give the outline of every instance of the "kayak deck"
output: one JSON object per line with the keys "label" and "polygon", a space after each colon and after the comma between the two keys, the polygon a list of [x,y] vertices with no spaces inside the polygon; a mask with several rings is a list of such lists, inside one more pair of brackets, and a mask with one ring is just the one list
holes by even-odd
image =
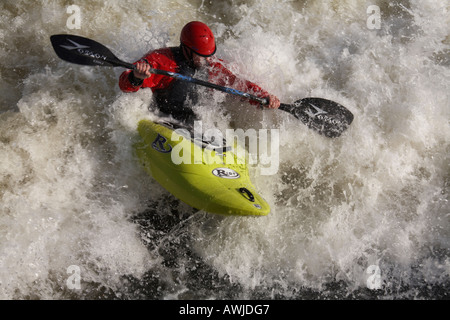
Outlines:
{"label": "kayak deck", "polygon": [[187,130],[178,130],[170,124],[164,123],[157,123],[147,120],[141,120],[138,125],[138,130],[141,140],[134,145],[137,156],[147,172],[168,191],[180,200],[197,209],[217,214],[246,216],[250,215],[259,216],[267,215],[270,211],[270,207],[267,203],[256,191],[249,177],[248,170],[245,160],[239,157],[238,146],[214,149],[205,147],[204,143],[191,139]]}

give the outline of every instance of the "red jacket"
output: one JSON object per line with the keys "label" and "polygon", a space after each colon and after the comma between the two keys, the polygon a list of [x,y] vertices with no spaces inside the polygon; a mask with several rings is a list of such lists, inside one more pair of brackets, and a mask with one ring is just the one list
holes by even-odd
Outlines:
{"label": "red jacket", "polygon": [[[209,70],[209,81],[218,85],[229,87],[245,92],[253,94],[259,97],[269,97],[268,93],[257,85],[249,81],[236,77],[231,71],[224,67],[221,60],[216,59],[215,61],[211,62]],[[142,88],[151,88],[153,92],[162,89],[168,89],[175,79],[167,76],[154,74],[143,80],[142,84],[137,86],[132,85],[129,79],[129,75],[132,70],[127,70],[122,73],[119,80],[120,89],[125,92],[135,92]],[[171,48],[163,48],[151,52],[138,61],[146,61],[150,64],[152,68],[179,73],[179,68],[175,59],[173,52]],[[259,104],[255,101],[251,101],[252,104]]]}

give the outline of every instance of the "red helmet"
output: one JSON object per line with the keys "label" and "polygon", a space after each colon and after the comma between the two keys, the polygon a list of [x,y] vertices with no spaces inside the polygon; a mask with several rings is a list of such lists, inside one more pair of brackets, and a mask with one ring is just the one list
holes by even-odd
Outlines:
{"label": "red helmet", "polygon": [[213,55],[216,51],[215,39],[213,34],[210,28],[205,24],[201,22],[197,21],[192,21],[185,25],[182,30],[180,38],[181,44],[187,47],[198,55],[206,57]]}

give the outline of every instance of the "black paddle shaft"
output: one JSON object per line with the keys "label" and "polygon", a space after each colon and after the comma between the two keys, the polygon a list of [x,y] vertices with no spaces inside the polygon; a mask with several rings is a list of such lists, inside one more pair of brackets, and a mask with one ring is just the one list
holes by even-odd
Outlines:
{"label": "black paddle shaft", "polygon": [[[336,137],[340,136],[342,132],[346,130],[353,120],[353,114],[347,109],[336,102],[320,98],[304,98],[291,105],[287,104],[281,104],[279,109],[287,112],[293,115],[305,124],[319,133],[329,137]],[[135,65],[123,61],[117,58],[108,48],[93,40],[79,36],[64,34],[50,36],[52,45],[59,58],[68,62],[83,65],[99,66],[122,67],[129,69],[135,69]],[[173,72],[156,69],[150,69],[151,73],[163,75],[222,91],[231,94],[247,98],[258,102],[263,105],[269,105],[268,99],[259,97],[231,88],[221,86],[208,82]]]}

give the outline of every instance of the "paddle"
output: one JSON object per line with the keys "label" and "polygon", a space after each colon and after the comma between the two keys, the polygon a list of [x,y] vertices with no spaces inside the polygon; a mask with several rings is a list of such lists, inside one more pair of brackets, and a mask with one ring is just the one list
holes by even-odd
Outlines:
{"label": "paddle", "polygon": [[[320,98],[305,98],[297,101],[292,104],[281,104],[279,109],[287,112],[293,115],[309,127],[328,137],[338,137],[353,122],[353,114],[346,108],[336,102]],[[93,40],[79,36],[64,34],[50,36],[52,45],[59,58],[72,63],[83,65],[122,67],[130,69],[135,69],[135,65],[120,60],[107,48],[101,44]],[[268,100],[234,89],[221,86],[180,74],[168,71],[156,69],[150,69],[151,73],[163,75],[222,91],[231,94],[257,101],[263,105],[268,105]]]}

